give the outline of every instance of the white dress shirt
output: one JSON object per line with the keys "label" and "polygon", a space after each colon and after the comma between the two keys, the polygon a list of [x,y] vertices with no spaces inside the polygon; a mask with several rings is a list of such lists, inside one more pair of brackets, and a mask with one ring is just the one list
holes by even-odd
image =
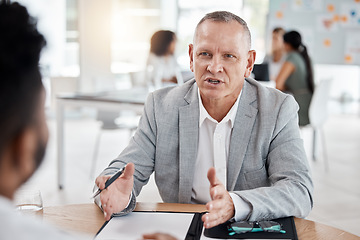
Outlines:
{"label": "white dress shirt", "polygon": [[[230,140],[234,123],[237,112],[241,92],[239,95],[235,103],[225,117],[219,122],[211,117],[203,106],[199,91],[198,89],[199,107],[200,112],[199,121],[199,138],[198,151],[195,168],[195,173],[192,192],[192,203],[206,203],[211,201],[210,193],[209,191],[210,185],[207,177],[207,173],[210,167],[215,167],[217,178],[222,182],[225,187],[227,186],[227,166],[230,142]],[[235,207],[235,220],[239,221],[245,219],[251,210],[249,204],[244,201],[241,197],[233,193],[230,193]]]}
{"label": "white dress shirt", "polygon": [[41,222],[41,219],[37,219],[34,215],[34,217],[23,215],[19,212],[15,210],[15,207],[10,200],[0,195],[0,240],[37,240],[41,239],[62,240],[68,240],[93,239],[93,236],[89,236],[85,238],[84,236],[72,236],[53,227]]}

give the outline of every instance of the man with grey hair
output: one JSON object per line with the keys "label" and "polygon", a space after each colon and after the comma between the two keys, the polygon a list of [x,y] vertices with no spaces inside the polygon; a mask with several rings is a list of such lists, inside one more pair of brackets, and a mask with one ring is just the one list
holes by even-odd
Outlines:
{"label": "man with grey hair", "polygon": [[256,54],[254,50],[250,50],[250,33],[246,24],[240,17],[228,12],[221,11],[207,14],[197,25],[193,41],[189,46],[190,68],[194,73],[195,79],[189,81],[182,86],[162,89],[149,94],[139,126],[128,146],[103,172],[96,180],[97,186],[103,190],[106,180],[118,169],[126,165],[125,173],[108,188],[101,193],[97,202],[102,208],[106,219],[119,212],[127,213],[135,207],[135,197],[148,181],[151,174],[155,171],[155,180],[161,196],[164,202],[192,203],[206,203],[208,213],[203,216],[204,226],[210,228],[230,220],[253,220],[270,219],[291,216],[306,217],[312,208],[312,195],[313,187],[308,164],[299,132],[297,115],[298,107],[293,97],[274,89],[266,88],[254,80],[248,78],[252,70]]}

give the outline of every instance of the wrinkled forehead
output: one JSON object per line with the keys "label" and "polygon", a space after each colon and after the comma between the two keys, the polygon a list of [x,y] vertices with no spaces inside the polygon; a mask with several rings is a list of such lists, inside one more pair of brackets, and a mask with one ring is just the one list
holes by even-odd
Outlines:
{"label": "wrinkled forehead", "polygon": [[229,22],[222,21],[206,20],[201,23],[196,27],[193,39],[193,43],[194,47],[202,45],[206,42],[210,42],[214,39],[220,39],[223,44],[230,43],[228,44],[241,46],[242,49],[249,51],[250,49],[250,37],[248,29],[244,28],[241,24],[234,20],[228,21]]}

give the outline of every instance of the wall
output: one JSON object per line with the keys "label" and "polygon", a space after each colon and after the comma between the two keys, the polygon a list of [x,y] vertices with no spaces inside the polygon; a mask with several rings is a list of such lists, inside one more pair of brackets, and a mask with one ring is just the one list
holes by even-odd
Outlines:
{"label": "wall", "polygon": [[270,0],[267,30],[267,34],[268,42],[271,42],[271,32],[274,27],[282,27],[286,30],[295,30],[300,32],[303,38],[303,42],[308,48],[309,54],[314,64],[315,81],[318,82],[324,79],[332,78],[334,80],[331,92],[332,99],[353,101],[359,99],[360,85],[360,0],[354,0]]}
{"label": "wall", "polygon": [[281,26],[288,30],[297,30],[302,34],[304,41],[312,54],[312,58],[315,63],[326,64],[335,64],[360,65],[360,32],[360,0],[344,0],[340,1],[332,0],[271,0],[269,7],[269,22],[267,31],[269,34],[275,26]]}

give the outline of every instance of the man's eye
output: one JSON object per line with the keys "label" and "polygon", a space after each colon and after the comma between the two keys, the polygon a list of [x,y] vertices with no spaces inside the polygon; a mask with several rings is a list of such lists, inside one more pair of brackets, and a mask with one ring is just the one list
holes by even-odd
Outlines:
{"label": "man's eye", "polygon": [[209,56],[210,54],[206,52],[202,52],[201,51],[200,56]]}
{"label": "man's eye", "polygon": [[230,54],[225,54],[225,57],[228,58],[234,58],[234,55]]}

